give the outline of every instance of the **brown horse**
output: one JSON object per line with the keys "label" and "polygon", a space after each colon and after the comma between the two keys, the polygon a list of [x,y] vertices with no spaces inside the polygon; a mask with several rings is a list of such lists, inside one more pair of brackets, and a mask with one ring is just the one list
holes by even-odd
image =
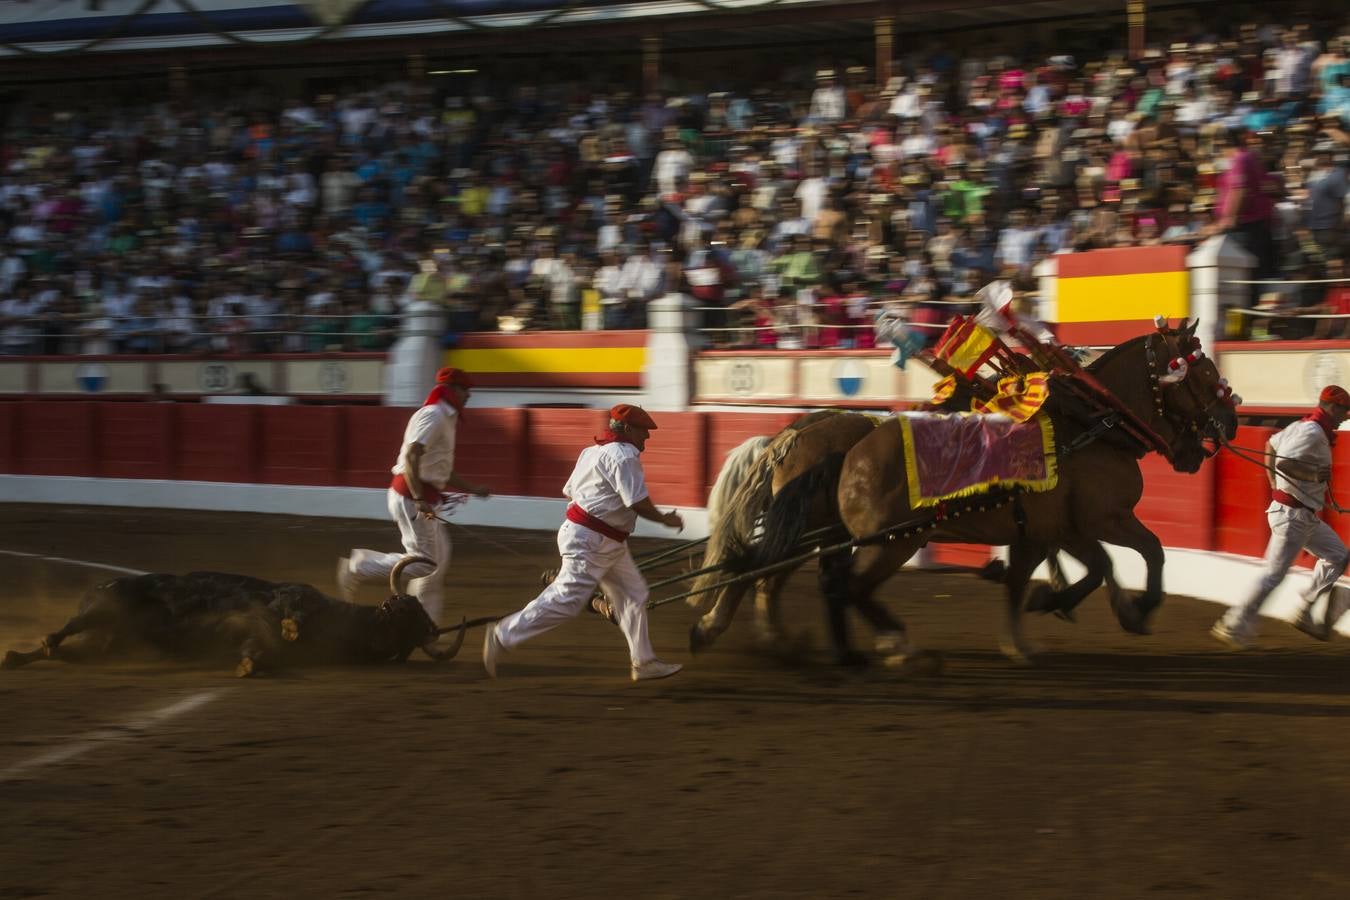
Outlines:
{"label": "brown horse", "polygon": [[[953,514],[943,519],[910,507],[903,461],[902,431],[898,419],[885,422],[851,444],[847,453],[818,460],[791,483],[781,484],[764,518],[754,566],[789,559],[797,550],[804,530],[821,519],[822,497],[834,497],[842,521],[854,539],[854,547],[822,560],[822,580],[835,646],[848,659],[845,611],[852,604],[881,631],[877,646],[890,648],[894,660],[913,653],[901,622],[889,631],[872,596],[876,588],[930,539],[1011,546],[1011,560],[1005,579],[1008,590],[1005,653],[1023,659],[1030,653],[1020,631],[1020,610],[1028,578],[1053,546],[1064,549],[1087,563],[1090,573],[1062,597],[1041,601],[1042,608],[1070,607],[1098,585],[1108,563],[1100,541],[1125,546],[1142,554],[1148,570],[1145,592],[1138,601],[1117,604],[1117,614],[1126,629],[1146,633],[1148,617],[1162,601],[1162,544],[1132,513],[1144,488],[1137,460],[1151,448],[1113,428],[1102,431],[1073,413],[1071,404],[1055,401],[1070,395],[1063,388],[1052,390],[1050,408],[1060,452],[1057,487],[1045,492],[983,497],[952,504]],[[1206,456],[1203,438],[1235,435],[1236,415],[1215,365],[1206,358],[1192,359],[1183,378],[1169,378],[1168,362],[1192,353],[1194,324],[1178,330],[1163,328],[1120,345],[1099,358],[1088,371],[1161,440],[1175,469],[1195,473]]]}
{"label": "brown horse", "polygon": [[[710,591],[711,585],[755,567],[760,523],[778,491],[827,456],[844,453],[875,428],[879,419],[855,413],[827,410],[808,414],[763,443],[749,440],[729,456],[709,498],[709,537],[703,557],[703,568],[719,567],[700,576],[692,586],[697,593],[687,601],[705,614],[690,632],[691,651],[704,651],[728,628],[747,592],[754,586],[760,642],[776,651],[794,655],[797,648],[786,640],[777,602],[781,589],[796,567],[786,568],[754,581],[747,580]],[[831,498],[822,498],[807,510],[802,533],[836,525],[836,540],[846,536]]]}
{"label": "brown horse", "polygon": [[[712,590],[714,583],[755,566],[759,524],[778,490],[831,453],[843,453],[873,429],[882,419],[835,411],[820,411],[801,418],[775,435],[750,438],[727,455],[708,500],[709,535],[702,566],[711,569],[693,584],[698,592],[686,602],[706,614],[690,629],[691,652],[705,651],[728,628],[752,582],[748,580]],[[1124,603],[1124,596],[1112,575],[1110,558],[1089,548],[1079,552],[1089,571],[1072,586],[1067,583],[1055,552],[1048,553],[1049,588],[1033,594],[1039,609],[1071,619],[1072,608],[1105,580],[1114,606]],[[783,585],[797,567],[787,567],[754,581],[756,637],[760,646],[786,659],[798,659],[806,644],[805,638],[789,639],[782,625],[779,602]],[[841,540],[846,535],[835,508],[813,510],[812,524],[826,530],[816,542],[824,546]],[[884,609],[870,603],[863,610],[884,636],[899,627]],[[1000,563],[986,566],[978,574],[992,580],[1002,580],[1007,569]],[[952,410],[969,406],[968,395],[943,406]],[[846,648],[837,648],[842,661],[858,661]],[[878,649],[887,653],[887,638],[882,639]]]}

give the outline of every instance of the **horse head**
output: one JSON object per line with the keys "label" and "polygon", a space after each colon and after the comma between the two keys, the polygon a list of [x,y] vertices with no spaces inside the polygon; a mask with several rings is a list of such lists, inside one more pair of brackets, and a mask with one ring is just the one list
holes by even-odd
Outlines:
{"label": "horse head", "polygon": [[1146,352],[1156,411],[1170,427],[1174,466],[1180,471],[1195,472],[1206,458],[1214,455],[1219,444],[1235,437],[1238,425],[1236,407],[1239,401],[1211,358],[1206,355],[1196,334],[1198,320],[1174,329],[1158,316],[1156,333],[1146,336]]}

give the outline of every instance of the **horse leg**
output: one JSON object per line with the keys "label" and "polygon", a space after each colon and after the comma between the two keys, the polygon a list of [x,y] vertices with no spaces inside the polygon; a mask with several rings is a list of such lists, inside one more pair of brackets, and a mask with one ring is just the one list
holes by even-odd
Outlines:
{"label": "horse leg", "polygon": [[[1044,612],[1052,612],[1069,622],[1075,622],[1074,609],[1103,582],[1105,573],[1110,567],[1109,558],[1099,542],[1075,537],[1065,541],[1058,549],[1067,552],[1086,567],[1085,575],[1075,583],[1055,588],[1053,578],[1049,586],[1039,585],[1034,589],[1027,603],[1027,609]],[[1055,559],[1056,553],[1052,552],[1049,559]]]}
{"label": "horse leg", "polygon": [[756,583],[755,606],[757,629],[757,641],[763,649],[788,662],[799,661],[809,647],[809,637],[805,634],[789,636],[782,615],[782,590],[791,572],[772,573]]}
{"label": "horse leg", "polygon": [[1139,553],[1145,562],[1147,573],[1144,593],[1132,603],[1127,601],[1118,604],[1113,600],[1113,606],[1121,626],[1127,632],[1138,634],[1150,634],[1149,619],[1163,601],[1162,576],[1165,557],[1160,540],[1132,514],[1125,518],[1108,521],[1102,531],[1097,535],[1102,541],[1131,549]]}
{"label": "horse leg", "polygon": [[712,609],[691,626],[689,638],[690,653],[698,653],[710,648],[719,636],[728,629],[744,595],[751,585],[747,582],[739,582],[728,586],[722,590]]}
{"label": "horse leg", "polygon": [[1057,594],[1063,592],[1069,587],[1069,583],[1060,563],[1057,550],[1049,552],[1045,561],[1048,569],[1048,583],[1051,591]]}
{"label": "horse leg", "polygon": [[821,557],[818,576],[820,589],[825,601],[826,619],[837,665],[852,667],[863,667],[867,665],[866,657],[852,648],[848,634],[847,611],[850,600],[849,556],[846,551]]}
{"label": "horse leg", "polygon": [[942,668],[940,655],[918,650],[910,642],[903,621],[877,602],[874,597],[877,587],[898,570],[922,545],[922,540],[910,539],[865,545],[854,552],[849,562],[846,602],[855,606],[877,630],[875,645],[887,666],[900,669],[909,674],[934,674]]}
{"label": "horse leg", "polygon": [[1020,618],[1025,590],[1031,575],[1047,555],[1048,547],[1042,542],[1024,540],[1010,546],[1008,569],[1005,577],[1006,603],[1004,632],[1000,642],[1000,649],[1007,658],[1019,664],[1030,664],[1038,649],[1026,641],[1022,632]]}

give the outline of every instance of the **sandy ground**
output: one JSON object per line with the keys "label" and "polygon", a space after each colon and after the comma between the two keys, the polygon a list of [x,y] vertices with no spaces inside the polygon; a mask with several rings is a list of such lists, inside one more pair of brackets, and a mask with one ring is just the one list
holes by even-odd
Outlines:
{"label": "sandy ground", "polygon": [[[790,670],[754,654],[744,618],[712,652],[689,660],[685,637],[693,615],[679,604],[653,613],[653,641],[664,656],[689,664],[674,680],[631,685],[619,633],[587,616],[508,656],[495,683],[482,674],[477,631],[457,661],[362,669],[311,669],[240,681],[224,669],[141,662],[95,667],[40,663],[0,676],[0,897],[748,897],[1350,897],[1350,699],[1346,695],[1350,643],[1316,644],[1281,623],[1267,622],[1260,651],[1234,656],[1205,635],[1216,607],[1171,596],[1150,638],[1119,634],[1100,595],[1087,600],[1078,625],[1036,618],[1030,632],[1047,650],[1034,668],[1014,668],[995,650],[1001,600],[995,587],[959,573],[907,573],[889,584],[886,596],[921,644],[948,654],[944,676],[906,681],[890,670],[840,671],[828,666],[813,576],[800,574],[790,590],[794,624],[814,634],[819,658]],[[379,523],[220,514],[0,506],[0,548],[157,571],[226,570],[332,588],[333,559],[351,546],[393,547],[395,530]],[[556,560],[551,534],[458,528],[451,608],[471,616],[514,609],[534,595],[538,572]],[[72,612],[80,591],[110,573],[64,563],[0,555],[0,647],[30,648]]]}

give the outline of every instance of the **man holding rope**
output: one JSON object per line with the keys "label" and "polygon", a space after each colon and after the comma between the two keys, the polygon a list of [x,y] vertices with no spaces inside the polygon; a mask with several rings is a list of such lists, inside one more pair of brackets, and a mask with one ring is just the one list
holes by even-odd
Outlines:
{"label": "man holding rope", "polygon": [[647,412],[636,406],[621,403],[610,410],[607,433],[582,452],[562,492],[571,501],[557,537],[562,562],[556,579],[523,609],[487,627],[482,657],[487,674],[495,678],[498,656],[578,615],[589,603],[597,585],[603,589],[629,647],[632,681],[662,678],[676,674],[682,666],[658,660],[649,640],[647,613],[648,587],[625,542],[639,516],[682,531],[683,522],[677,511],[660,512],[649,497],[639,456],[656,424]]}
{"label": "man holding rope", "polygon": [[429,569],[425,563],[410,563],[406,571],[412,578],[424,578],[416,594],[432,620],[439,622],[443,603],[443,580],[451,555],[451,542],[436,514],[450,488],[484,498],[491,495],[487,487],[466,480],[453,470],[457,424],[473,385],[468,373],[448,366],[437,372],[436,383],[422,407],[412,415],[405,429],[400,453],[392,470],[393,478],[387,493],[387,507],[403,538],[403,553],[356,549],[338,561],[337,584],[343,599],[352,600],[360,582],[386,582],[392,569],[406,554],[434,559],[436,567]]}
{"label": "man holding rope", "polygon": [[1333,591],[1321,624],[1312,617],[1312,606],[1321,595],[1332,590],[1350,561],[1350,552],[1333,529],[1317,516],[1327,499],[1332,461],[1331,449],[1338,428],[1350,413],[1350,392],[1332,384],[1321,391],[1317,410],[1272,436],[1265,447],[1266,473],[1272,489],[1272,501],[1266,512],[1272,535],[1265,554],[1265,571],[1251,598],[1244,605],[1231,607],[1211,628],[1212,636],[1234,649],[1248,649],[1256,632],[1256,619],[1265,600],[1283,580],[1292,564],[1304,548],[1319,559],[1295,626],[1318,640],[1329,640],[1336,622],[1344,610]]}

